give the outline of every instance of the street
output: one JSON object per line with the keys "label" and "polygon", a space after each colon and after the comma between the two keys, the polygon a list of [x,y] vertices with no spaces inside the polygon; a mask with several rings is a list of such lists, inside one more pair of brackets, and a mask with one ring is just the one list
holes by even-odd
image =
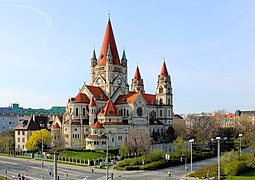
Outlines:
{"label": "street", "polygon": [[[8,176],[9,178],[14,180],[18,179],[18,173],[25,177],[28,173],[28,179],[39,180],[43,179],[45,180],[49,180],[53,179],[53,162],[44,162],[44,168],[41,167],[41,161],[30,159],[28,161],[28,168],[27,165],[27,159],[11,157],[4,156],[0,156],[0,174],[4,176]],[[135,180],[157,180],[168,179],[176,180],[185,179],[185,172],[184,165],[181,165],[173,167],[152,171],[118,171],[110,168],[109,173],[113,173],[114,180],[124,180],[128,179]],[[63,164],[58,163],[58,175],[60,180],[64,179],[75,180],[81,179],[96,180],[101,180],[106,179],[106,171],[102,169],[98,169],[93,167],[86,167]],[[197,162],[193,162],[193,169],[194,171],[209,165],[217,163],[217,158],[212,158]],[[170,177],[168,177],[168,173],[169,169],[173,175]],[[190,164],[188,164],[189,170],[190,172]],[[48,173],[51,172],[52,176]],[[93,168],[94,172],[91,172]]]}

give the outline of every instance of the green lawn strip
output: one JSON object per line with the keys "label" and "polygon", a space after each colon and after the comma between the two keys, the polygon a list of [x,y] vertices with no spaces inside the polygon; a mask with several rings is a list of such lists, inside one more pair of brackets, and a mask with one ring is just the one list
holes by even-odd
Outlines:
{"label": "green lawn strip", "polygon": [[33,159],[31,157],[27,156],[15,156],[7,154],[0,154],[0,156],[14,157],[17,158],[29,159]]}
{"label": "green lawn strip", "polygon": [[[57,163],[64,164],[72,165],[86,167],[84,166],[88,166],[85,164],[81,164],[73,162],[74,163],[70,162],[57,161]],[[46,159],[45,159],[42,161],[49,162],[54,162],[54,160]],[[41,158],[36,158],[35,160],[41,161]]]}
{"label": "green lawn strip", "polygon": [[[94,159],[98,159],[105,158],[106,157],[106,153],[104,152],[99,152],[101,151],[95,152],[78,152],[70,151],[66,151],[60,154],[61,159],[62,157],[66,158],[75,159],[82,159],[82,160],[86,159],[86,160],[90,159],[90,160]],[[109,153],[109,157],[113,157],[116,155]]]}
{"label": "green lawn strip", "polygon": [[216,177],[217,168],[217,164],[213,164],[213,165],[208,166],[204,168],[198,170],[188,175],[191,177],[199,177],[197,178],[207,177],[209,173],[210,178],[211,177]]}
{"label": "green lawn strip", "polygon": [[240,175],[241,176],[229,176],[228,175],[227,180],[254,180],[255,178],[255,169],[254,169],[250,171]]}

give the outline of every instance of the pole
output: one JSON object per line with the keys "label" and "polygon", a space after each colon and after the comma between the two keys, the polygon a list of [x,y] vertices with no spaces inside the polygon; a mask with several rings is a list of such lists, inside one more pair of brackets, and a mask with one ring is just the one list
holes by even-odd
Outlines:
{"label": "pole", "polygon": [[239,160],[240,160],[241,154],[241,149],[242,145],[241,147],[241,142],[243,134],[239,134],[240,140],[240,150],[239,154],[240,152],[239,156]]}
{"label": "pole", "polygon": [[189,141],[191,148],[191,174],[193,172],[192,163],[192,144],[194,141],[194,139],[190,139]]}
{"label": "pole", "polygon": [[186,180],[187,180],[187,158],[185,158],[185,170]]}
{"label": "pole", "polygon": [[216,138],[218,142],[218,180],[220,180],[220,137],[216,137]]}
{"label": "pole", "polygon": [[41,165],[42,169],[44,165],[43,158],[43,134],[41,129],[42,137],[42,160],[41,164],[42,163]]}
{"label": "pole", "polygon": [[108,152],[109,144],[109,140],[107,136],[107,144],[106,149],[107,147],[106,152],[106,180],[108,180]]}
{"label": "pole", "polygon": [[57,180],[57,153],[54,153],[54,180]]}
{"label": "pole", "polygon": [[191,144],[191,174],[193,172],[192,167],[192,141]]}

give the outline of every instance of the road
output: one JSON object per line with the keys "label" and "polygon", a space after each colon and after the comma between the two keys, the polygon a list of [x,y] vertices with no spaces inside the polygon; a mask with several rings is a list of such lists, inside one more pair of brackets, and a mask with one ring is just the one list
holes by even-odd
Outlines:
{"label": "road", "polygon": [[[112,169],[109,170],[109,173],[114,173],[114,180],[160,180],[167,179],[176,180],[185,179],[185,175],[184,165],[178,166],[152,171],[119,171]],[[68,165],[58,163],[58,175],[60,180],[66,180],[64,179],[73,180],[86,179],[85,176],[86,176],[88,180],[101,180],[106,179],[105,170],[95,168],[91,167],[87,167]],[[0,156],[0,175],[6,175],[6,169],[7,171],[7,176],[14,180],[18,179],[17,175],[21,174],[26,177],[27,171],[27,160],[22,158],[9,157],[5,156]],[[48,180],[54,179],[49,173],[50,170],[53,169],[53,162],[44,162],[44,166],[45,167],[41,168],[41,161],[36,160],[32,159],[28,159],[28,180],[39,180],[43,179]],[[217,158],[212,158],[197,162],[193,162],[193,169],[194,171],[209,165],[217,163]],[[167,172],[169,169],[172,173],[172,177],[169,179]],[[188,164],[189,170],[190,168],[190,164]],[[93,168],[94,172],[91,172]]]}

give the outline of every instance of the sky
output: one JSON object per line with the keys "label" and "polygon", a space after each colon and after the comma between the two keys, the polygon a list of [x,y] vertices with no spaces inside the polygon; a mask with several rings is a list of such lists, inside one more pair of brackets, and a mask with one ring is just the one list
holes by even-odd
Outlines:
{"label": "sky", "polygon": [[42,108],[50,108],[54,106],[65,106],[69,97],[75,96],[84,83],[90,84],[90,60],[94,47],[98,56],[106,27],[109,12],[117,46],[120,56],[125,47],[128,63],[128,74],[130,86],[135,69],[138,64],[144,83],[146,93],[155,93],[157,80],[164,58],[172,81],[174,103],[174,112],[181,114],[205,112],[211,112],[222,109],[234,113],[236,109],[245,110],[255,109],[255,52],[254,48],[255,38],[255,0],[216,0],[212,1],[196,0],[168,0],[154,1],[142,0],[138,1],[132,0],[127,1],[115,0],[95,0],[91,1],[81,0],[70,1],[66,0],[0,0],[0,107],[5,107],[12,103],[19,103],[21,107]]}

